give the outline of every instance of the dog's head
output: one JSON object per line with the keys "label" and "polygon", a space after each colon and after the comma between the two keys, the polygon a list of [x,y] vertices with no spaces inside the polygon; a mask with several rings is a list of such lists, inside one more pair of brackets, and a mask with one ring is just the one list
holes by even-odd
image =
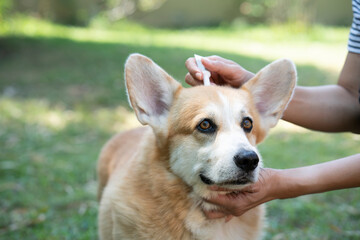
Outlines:
{"label": "dog's head", "polygon": [[247,184],[257,181],[259,169],[263,163],[255,145],[264,139],[268,130],[278,122],[291,97],[296,81],[296,72],[294,64],[288,60],[279,60],[270,64],[257,73],[255,77],[250,80],[239,89],[216,86],[202,86],[190,88],[184,88],[150,59],[138,54],[133,54],[128,59],[125,66],[125,76],[129,99],[138,119],[142,124],[151,126],[157,138],[159,147],[169,148],[169,165],[172,172],[178,176],[198,194],[203,196],[207,195],[210,185],[217,186],[227,189],[240,189]]}

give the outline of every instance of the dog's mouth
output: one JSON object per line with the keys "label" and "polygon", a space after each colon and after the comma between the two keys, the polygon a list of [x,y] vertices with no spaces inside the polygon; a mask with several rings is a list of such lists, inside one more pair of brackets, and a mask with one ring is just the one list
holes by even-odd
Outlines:
{"label": "dog's mouth", "polygon": [[207,177],[203,174],[201,173],[199,176],[203,183],[207,184],[208,185],[213,185],[215,184],[219,186],[232,185],[243,185],[248,183],[252,183],[253,182],[249,177],[248,175],[243,176],[240,178],[232,180],[216,183],[212,180]]}
{"label": "dog's mouth", "polygon": [[212,185],[215,183],[213,181],[202,174],[199,175],[201,180],[202,180],[202,182],[208,185]]}

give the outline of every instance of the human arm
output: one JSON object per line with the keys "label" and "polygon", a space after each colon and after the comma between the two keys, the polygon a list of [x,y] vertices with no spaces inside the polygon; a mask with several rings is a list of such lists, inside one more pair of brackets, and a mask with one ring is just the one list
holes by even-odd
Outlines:
{"label": "human arm", "polygon": [[360,54],[353,53],[349,52],[338,81],[337,85],[332,85],[313,87],[296,87],[293,97],[284,113],[283,119],[293,123],[310,129],[328,132],[334,132],[351,131],[355,133],[360,133],[360,106],[359,99],[360,77]]}
{"label": "human arm", "polygon": [[272,169],[262,169],[260,173],[259,180],[254,184],[247,188],[246,192],[242,192],[235,194],[220,195],[207,201],[220,207],[219,211],[207,211],[205,213],[208,218],[218,218],[232,215],[235,216],[240,216],[248,210],[261,204],[276,199],[281,199],[292,198],[304,195],[329,191],[347,188],[360,187],[360,154],[355,155],[332,161],[304,167],[280,170]]}
{"label": "human arm", "polygon": [[[338,81],[337,85],[332,85],[312,87],[306,87],[296,86],[293,97],[284,113],[283,119],[300,126],[319,131],[332,132],[350,131],[356,133],[360,133],[360,108],[359,99],[360,77],[360,54],[353,53],[349,52]],[[255,75],[234,62],[217,56],[203,58],[203,63],[206,68],[211,71],[212,77],[212,82],[219,85],[228,84],[234,87],[239,87]],[[185,79],[188,84],[193,85],[197,85],[202,84],[202,73],[197,67],[194,58],[189,58],[185,64],[189,71]]]}

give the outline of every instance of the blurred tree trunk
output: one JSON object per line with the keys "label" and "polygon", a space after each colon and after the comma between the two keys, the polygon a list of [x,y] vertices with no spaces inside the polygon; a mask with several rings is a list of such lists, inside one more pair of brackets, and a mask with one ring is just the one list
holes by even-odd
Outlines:
{"label": "blurred tree trunk", "polygon": [[79,18],[79,10],[77,5],[77,1],[69,0],[52,0],[52,6],[51,6],[53,14],[54,14],[53,19],[55,21],[59,23],[70,25],[84,25],[84,19]]}

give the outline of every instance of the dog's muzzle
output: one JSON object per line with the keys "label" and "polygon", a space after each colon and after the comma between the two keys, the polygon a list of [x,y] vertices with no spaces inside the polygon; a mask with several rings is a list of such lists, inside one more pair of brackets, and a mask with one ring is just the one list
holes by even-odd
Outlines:
{"label": "dog's muzzle", "polygon": [[203,173],[200,173],[199,176],[201,180],[204,184],[211,185],[243,185],[249,183],[254,182],[254,179],[253,172],[257,167],[259,162],[259,158],[257,154],[253,151],[244,151],[244,150],[236,154],[233,158],[233,160],[236,166],[239,170],[239,172],[238,176],[234,176],[231,178],[225,181],[219,182],[215,182],[208,177]]}
{"label": "dog's muzzle", "polygon": [[259,162],[259,158],[257,154],[253,151],[242,151],[235,155],[233,159],[237,167],[244,171],[246,173],[248,173],[252,171],[257,167]]}

